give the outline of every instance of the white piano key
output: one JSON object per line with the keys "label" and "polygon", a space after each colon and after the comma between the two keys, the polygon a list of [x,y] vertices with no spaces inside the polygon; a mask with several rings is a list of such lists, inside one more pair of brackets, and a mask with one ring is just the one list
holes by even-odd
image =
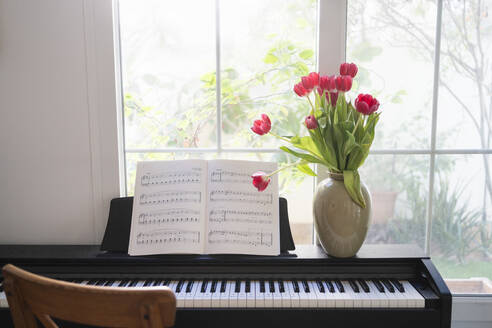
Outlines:
{"label": "white piano key", "polygon": [[207,307],[207,297],[206,293],[207,291],[210,287],[210,281],[207,282],[207,284],[206,288],[204,292],[202,292],[203,284],[204,286],[205,281],[200,281],[199,284],[198,288],[194,296],[193,301],[193,307],[196,308],[202,308]]}
{"label": "white piano key", "polygon": [[372,304],[373,295],[372,297],[370,290],[369,292],[365,292],[361,285],[359,283],[360,291],[359,295],[360,303],[362,308],[369,308],[373,307]]}
{"label": "white piano key", "polygon": [[335,307],[338,308],[344,308],[346,307],[346,303],[345,301],[347,297],[345,292],[342,293],[338,288],[335,282],[333,280],[332,283],[334,287],[333,299],[335,300]]}
{"label": "white piano key", "polygon": [[308,294],[305,291],[301,281],[297,281],[299,288],[299,299],[300,307],[310,307],[310,298]]}
{"label": "white piano key", "polygon": [[238,307],[243,308],[247,307],[246,306],[247,300],[247,295],[245,290],[246,286],[246,282],[245,281],[241,281],[240,287],[240,291],[238,294],[237,301]]}
{"label": "white piano key", "polygon": [[8,308],[8,304],[5,292],[3,291],[1,292],[0,293],[0,308]]}
{"label": "white piano key", "polygon": [[[284,288],[284,292],[282,293],[280,293],[282,299],[281,303],[283,308],[288,308],[292,307],[291,300],[291,295],[288,287],[285,281],[283,283]],[[280,287],[280,284],[279,285]]]}
{"label": "white piano key", "polygon": [[376,286],[373,281],[371,281],[367,283],[371,285],[371,289],[374,291],[375,295],[375,296],[379,302],[379,307],[386,308],[390,307],[389,301],[388,297],[385,292],[380,292]]}
{"label": "white piano key", "polygon": [[325,307],[330,308],[335,308],[336,306],[336,299],[335,292],[330,292],[330,290],[329,285],[326,283],[327,282],[322,280],[322,283],[325,289],[325,296],[326,300],[325,303],[326,303]]}
{"label": "white piano key", "polygon": [[246,294],[246,307],[249,308],[254,308],[256,305],[256,281],[251,281],[250,284],[250,292]]}
{"label": "white piano key", "polygon": [[238,292],[236,292],[236,281],[231,281],[230,284],[231,284],[230,288],[229,299],[229,307],[231,308],[238,307]]}
{"label": "white piano key", "polygon": [[282,306],[282,296],[280,292],[278,281],[274,281],[274,286],[275,290],[273,294],[273,307],[277,308],[281,308]]}
{"label": "white piano key", "polygon": [[317,289],[316,282],[312,281],[307,281],[309,288],[309,293],[310,307],[318,307],[318,295],[316,292]]}
{"label": "white piano key", "polygon": [[226,283],[226,287],[225,292],[221,293],[220,300],[220,307],[227,308],[229,307],[229,297],[232,281],[227,281]]}
{"label": "white piano key", "polygon": [[262,293],[260,290],[260,281],[255,281],[255,307],[257,308],[261,308],[265,307],[265,293]]}
{"label": "white piano key", "polygon": [[[175,292],[176,302],[176,307],[183,308],[184,306],[186,291],[187,280],[182,285],[181,289],[179,292]],[[177,283],[176,286],[175,288],[177,288]],[[140,285],[140,282],[139,283]]]}
{"label": "white piano key", "polygon": [[294,287],[292,281],[285,281],[284,284],[286,288],[286,292],[288,290],[290,296],[291,302],[291,307],[294,308],[299,308],[300,306],[300,301],[299,294],[294,291]]}
{"label": "white piano key", "polygon": [[416,308],[425,308],[425,300],[422,296],[413,286],[409,281],[400,281],[400,282],[403,286],[405,290],[405,294],[407,294],[407,300]]}
{"label": "white piano key", "polygon": [[186,293],[185,298],[185,302],[184,307],[189,308],[193,308],[194,306],[194,298],[197,291],[200,285],[200,281],[194,281],[194,283],[193,285],[190,293]]}
{"label": "white piano key", "polygon": [[406,308],[410,307],[408,304],[408,299],[406,294],[405,293],[401,293],[397,288],[394,288],[394,296],[396,303],[396,307],[401,308]]}
{"label": "white piano key", "polygon": [[265,286],[265,291],[264,295],[265,303],[265,307],[269,308],[272,307],[273,307],[273,293],[270,292],[270,288],[269,283],[267,280],[264,282]]}
{"label": "white piano key", "polygon": [[361,307],[360,296],[359,298],[358,293],[357,293],[353,290],[348,281],[342,281],[343,287],[344,285],[345,292],[347,295],[347,300],[349,300],[349,303],[346,303],[347,307],[352,307],[357,308]]}
{"label": "white piano key", "polygon": [[341,293],[345,301],[345,308],[353,308],[354,306],[354,300],[352,295],[351,294],[351,289],[349,290],[346,286],[349,284],[348,281],[344,281],[342,280],[341,282],[344,288],[344,293]]}

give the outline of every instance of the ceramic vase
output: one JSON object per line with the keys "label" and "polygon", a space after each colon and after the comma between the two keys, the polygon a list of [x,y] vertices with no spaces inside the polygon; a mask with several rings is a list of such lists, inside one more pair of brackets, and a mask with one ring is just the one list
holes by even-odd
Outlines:
{"label": "ceramic vase", "polygon": [[330,173],[328,178],[320,182],[317,187],[314,197],[313,206],[313,211],[315,226],[319,241],[325,252],[331,256],[342,258],[351,257],[355,255],[361,247],[365,239],[371,221],[372,209],[371,196],[365,184],[361,180],[361,190],[367,206],[364,209],[352,200],[345,188],[342,173]]}

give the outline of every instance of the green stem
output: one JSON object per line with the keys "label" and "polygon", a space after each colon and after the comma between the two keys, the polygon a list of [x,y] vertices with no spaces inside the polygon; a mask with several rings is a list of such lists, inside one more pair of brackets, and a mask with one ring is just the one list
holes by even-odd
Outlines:
{"label": "green stem", "polygon": [[270,134],[277,138],[285,141],[290,143],[291,141],[287,138],[280,136],[271,131],[268,133]]}
{"label": "green stem", "polygon": [[300,161],[284,166],[274,171],[267,175],[267,177],[269,177],[283,170],[293,166],[296,166],[306,161],[302,160],[300,160]]}
{"label": "green stem", "polygon": [[312,109],[310,115],[313,115],[315,110],[315,109],[309,97],[309,95],[306,96],[306,97],[308,100],[310,104]]}

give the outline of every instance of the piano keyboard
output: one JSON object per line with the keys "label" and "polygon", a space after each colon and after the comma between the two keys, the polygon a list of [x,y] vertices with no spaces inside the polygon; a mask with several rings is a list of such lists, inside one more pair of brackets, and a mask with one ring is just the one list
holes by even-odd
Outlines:
{"label": "piano keyboard", "polygon": [[[242,279],[236,280],[218,279],[202,280],[130,279],[119,280],[97,279],[65,279],[69,282],[85,285],[125,288],[155,288],[166,286],[173,290],[176,296],[178,308],[425,308],[425,300],[409,281],[392,279],[349,279],[345,280],[333,279],[320,279],[308,280],[298,279],[246,280]],[[8,303],[0,281],[0,308],[8,308]]]}

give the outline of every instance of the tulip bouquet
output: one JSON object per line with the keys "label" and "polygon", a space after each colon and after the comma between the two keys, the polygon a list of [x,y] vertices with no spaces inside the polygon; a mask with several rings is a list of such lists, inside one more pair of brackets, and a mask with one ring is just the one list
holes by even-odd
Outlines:
{"label": "tulip bouquet", "polygon": [[[354,202],[364,209],[366,205],[361,190],[358,169],[364,162],[368,155],[375,133],[375,127],[379,119],[379,103],[377,99],[368,94],[359,94],[353,103],[346,100],[346,92],[350,91],[353,78],[357,75],[358,69],[354,63],[343,63],[340,67],[340,75],[322,76],[315,72],[301,78],[301,81],[294,86],[294,92],[300,97],[305,97],[309,103],[308,112],[304,122],[308,136],[281,136],[271,131],[272,126],[270,118],[265,114],[261,114],[261,119],[255,120],[250,130],[259,135],[269,134],[284,141],[294,148],[283,146],[279,149],[298,158],[298,162],[280,169],[295,165],[301,171],[310,175],[316,175],[307,164],[314,163],[323,165],[332,173],[343,174],[345,188]],[[252,175],[254,185],[260,192],[267,188],[271,176],[280,170],[271,173],[257,172]]]}

